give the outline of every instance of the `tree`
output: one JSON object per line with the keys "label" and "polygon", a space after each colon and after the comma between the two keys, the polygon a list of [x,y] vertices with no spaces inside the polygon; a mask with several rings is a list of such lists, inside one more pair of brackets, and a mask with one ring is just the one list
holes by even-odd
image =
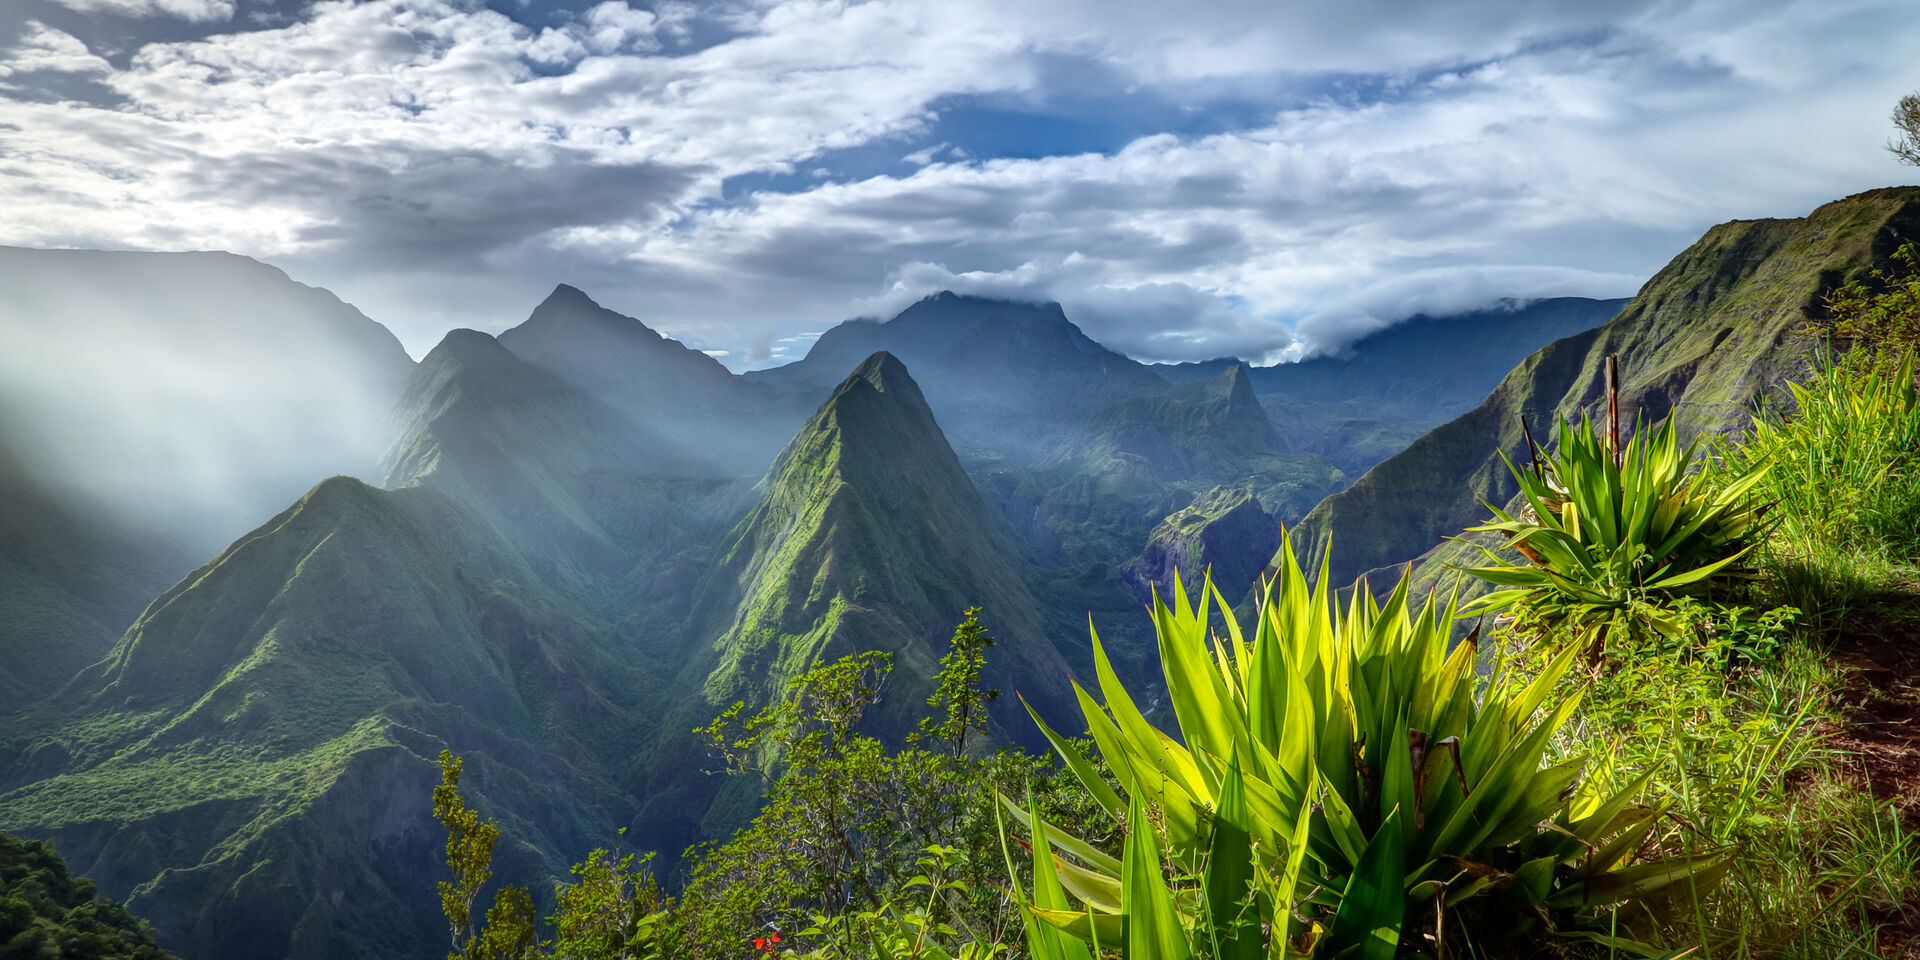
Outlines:
{"label": "tree", "polygon": [[571,869],[576,881],[555,886],[557,913],[549,919],[556,935],[551,941],[539,941],[537,908],[526,888],[501,886],[481,925],[474,922],[472,907],[491,875],[492,850],[500,835],[498,825],[469,808],[459,789],[463,761],[444,749],[440,756],[443,782],[432,791],[436,817],[448,828],[447,863],[455,881],[438,883],[441,902],[449,921],[452,946],[448,960],[648,960],[662,956],[655,939],[657,924],[672,906],[646,869],[650,854],[636,863],[632,854],[615,859],[606,849],[597,849]]}
{"label": "tree", "polygon": [[1911,165],[1920,166],[1920,93],[1905,95],[1898,101],[1891,117],[1896,127],[1901,133],[1901,137],[1889,143],[1888,148],[1901,162]]}
{"label": "tree", "polygon": [[910,742],[924,737],[937,744],[945,744],[953,757],[964,756],[969,733],[987,733],[985,706],[998,700],[1000,690],[979,688],[979,681],[985,662],[985,651],[996,644],[995,639],[987,635],[978,620],[979,606],[964,610],[964,620],[957,628],[951,640],[951,651],[941,659],[935,693],[928,698],[928,706],[946,712],[945,720],[937,721],[931,717],[921,720],[918,733],[909,735]]}

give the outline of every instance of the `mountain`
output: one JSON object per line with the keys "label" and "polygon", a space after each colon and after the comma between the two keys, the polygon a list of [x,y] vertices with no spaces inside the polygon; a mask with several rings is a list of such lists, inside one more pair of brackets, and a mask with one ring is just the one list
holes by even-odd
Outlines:
{"label": "mountain", "polygon": [[326,291],[294,283],[281,270],[225,253],[146,253],[0,248],[0,327],[6,331],[7,350],[0,353],[0,435],[9,438],[23,464],[72,506],[138,523],[158,525],[198,556],[206,556],[288,503],[322,477],[338,473],[369,475],[389,439],[386,412],[413,363],[390,332]]}
{"label": "mountain", "polygon": [[659,334],[640,321],[605,308],[574,287],[561,284],[521,324],[499,335],[499,343],[522,359],[558,374],[648,429],[690,447],[736,471],[758,475],[802,420],[788,394],[739,379],[712,357]]}
{"label": "mountain", "polygon": [[1227,597],[1235,596],[1255,582],[1265,567],[1262,558],[1273,555],[1281,541],[1283,526],[1264,509],[1252,490],[1245,487],[1216,487],[1158,523],[1150,534],[1144,552],[1129,566],[1128,575],[1143,589],[1170,595],[1176,575],[1190,587],[1208,572]]}
{"label": "mountain", "polygon": [[[1624,299],[1550,298],[1523,302],[1510,301],[1489,309],[1441,317],[1418,315],[1357,340],[1337,354],[1316,356],[1301,361],[1248,369],[1257,395],[1292,450],[1318,454],[1353,476],[1403,448],[1429,430],[1473,408],[1518,363],[1547,343],[1600,326],[1629,303]],[[1153,368],[1168,380],[1183,381],[1215,376],[1238,361],[1228,359]]]}
{"label": "mountain", "polygon": [[827,387],[872,353],[886,350],[915,372],[929,403],[949,428],[948,438],[964,460],[984,456],[1026,466],[1044,459],[1084,418],[1116,401],[1166,389],[1166,383],[1147,367],[1096,344],[1067,319],[1058,303],[1027,303],[942,293],[918,301],[888,321],[850,320],[826,330],[800,362],[745,375],[751,381],[775,385]]}
{"label": "mountain", "polygon": [[1288,521],[1298,519],[1315,503],[1344,484],[1345,476],[1317,455],[1288,453],[1255,394],[1245,366],[1232,365],[1210,380],[1165,387],[1109,403],[1086,418],[1072,437],[1059,441],[1051,455],[1028,471],[1009,471],[997,464],[978,471],[990,483],[1008,483],[1008,508],[1029,519],[1028,528],[1041,557],[1059,562],[1070,557],[1132,559],[1146,544],[1153,527],[1191,504],[1196,496],[1223,484],[1251,489],[1265,512]]}
{"label": "mountain", "polygon": [[[899,360],[883,351],[864,360],[830,395],[783,451],[761,484],[762,498],[731,532],[703,592],[719,638],[691,662],[679,682],[702,691],[700,722],[738,698],[760,703],[783,693],[787,679],[820,662],[862,650],[888,650],[896,657],[891,689],[874,718],[876,728],[897,737],[920,715],[947,638],[967,607],[983,606],[982,621],[1001,642],[989,664],[987,682],[1046,706],[1065,704],[1067,664],[1050,640],[1038,603],[1024,582],[1019,550],[961,467],[917,384]],[[1007,732],[1024,728],[1011,720],[1017,703],[1010,697],[993,711]]]}
{"label": "mountain", "polygon": [[1228,364],[1207,377],[1171,383],[1149,367],[1099,346],[1067,318],[1060,306],[941,293],[916,302],[888,321],[851,320],[825,331],[802,361],[745,375],[752,381],[791,388],[811,384],[875,351],[888,351],[912,369],[966,471],[989,504],[1007,521],[1030,559],[1080,584],[1072,594],[1082,609],[1142,599],[1119,570],[1140,554],[1154,525],[1216,485],[1248,482],[1257,488],[1265,508],[1290,522],[1345,482],[1345,477],[1320,456],[1288,451],[1258,400],[1247,371]]}
{"label": "mountain", "polygon": [[386,410],[412,363],[391,333],[339,300],[254,260],[218,253],[168,254],[0,248],[0,457],[0,691],[0,702],[21,703],[50,694],[81,668],[103,656],[150,600],[220,547],[330,473],[371,471],[387,436]]}
{"label": "mountain", "polygon": [[641,735],[624,704],[649,702],[659,691],[637,684],[604,624],[584,616],[539,578],[488,525],[430,488],[380,491],[350,478],[330,479],[155,600],[104,661],[82,672],[40,709],[12,717],[0,742],[0,823],[12,832],[51,839],[105,891],[151,919],[161,943],[191,957],[380,956],[417,952],[445,935],[419,888],[433,873],[444,838],[423,800],[437,777],[432,759],[443,746],[480,759],[487,808],[513,825],[502,873],[557,875],[560,863],[541,859],[609,835],[623,799],[599,760]]}
{"label": "mountain", "polygon": [[146,605],[194,562],[177,544],[131,523],[115,522],[64,498],[37,478],[0,438],[0,543],[0,607],[6,626],[0,633],[0,703],[25,704],[51,694],[80,669],[101,658]]}
{"label": "mountain", "polygon": [[[1651,420],[1675,415],[1687,437],[1741,428],[1755,399],[1801,368],[1808,342],[1798,333],[1804,318],[1837,285],[1886,262],[1897,243],[1920,234],[1920,187],[1873,190],[1822,206],[1805,218],[1732,221],[1716,226],[1649,280],[1628,306],[1602,327],[1548,344],[1512,370],[1478,407],[1430,432],[1312,510],[1296,538],[1316,553],[1332,540],[1332,578],[1341,583],[1365,571],[1409,562],[1488,515],[1482,501],[1504,504],[1518,491],[1497,452],[1524,458],[1521,419],[1546,443],[1557,419],[1601,402],[1603,358],[1618,353],[1624,415],[1642,412]],[[1425,569],[1432,578],[1463,549],[1449,544]]]}
{"label": "mountain", "polygon": [[698,545],[728,529],[729,482],[556,376],[520,360],[485,334],[455,330],[418,366],[401,394],[402,437],[388,456],[389,491],[341,476],[326,481],[154,600],[110,652],[37,709],[11,715],[0,737],[0,825],[55,841],[106,889],[151,917],[162,942],[190,956],[248,957],[417,955],[445,935],[428,896],[444,837],[425,803],[443,746],[469,756],[475,797],[506,826],[499,872],[545,890],[573,857],[629,825],[644,784],[632,758],[675,693],[664,684],[685,656],[680,623],[705,556]]}
{"label": "mountain", "polygon": [[483,513],[499,531],[550,562],[592,566],[596,558],[609,563],[623,548],[605,525],[614,521],[595,504],[596,492],[634,477],[718,477],[725,471],[717,464],[695,457],[553,373],[519,358],[493,337],[471,330],[454,330],[422,360],[395,407],[401,434],[382,460],[387,488],[426,484]]}

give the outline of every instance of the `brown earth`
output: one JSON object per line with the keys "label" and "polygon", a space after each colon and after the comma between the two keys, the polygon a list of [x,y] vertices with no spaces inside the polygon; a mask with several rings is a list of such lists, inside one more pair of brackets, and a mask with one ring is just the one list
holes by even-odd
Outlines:
{"label": "brown earth", "polygon": [[[1836,641],[1832,657],[1849,669],[1835,697],[1846,722],[1835,731],[1829,743],[1856,758],[1858,769],[1876,798],[1899,806],[1910,833],[1920,834],[1920,597],[1909,595],[1874,602],[1848,614],[1846,633]],[[1902,908],[1883,911],[1879,943],[1880,954],[1890,960],[1920,960],[1920,901],[1909,901]]]}

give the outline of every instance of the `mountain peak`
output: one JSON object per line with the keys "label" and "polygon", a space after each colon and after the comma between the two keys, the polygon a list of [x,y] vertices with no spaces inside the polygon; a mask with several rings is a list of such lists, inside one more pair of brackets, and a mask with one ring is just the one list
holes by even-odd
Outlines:
{"label": "mountain peak", "polygon": [[949,289],[924,297],[908,306],[886,322],[910,324],[929,315],[943,316],[954,310],[971,312],[988,311],[1027,314],[1033,319],[1068,322],[1062,307],[1057,301],[1028,300],[957,293]]}
{"label": "mountain peak", "polygon": [[836,391],[836,396],[844,393],[850,388],[860,383],[865,383],[881,393],[906,395],[914,402],[924,405],[924,398],[917,384],[910,375],[905,365],[889,351],[881,350],[872,354],[855,369]]}
{"label": "mountain peak", "polygon": [[627,336],[646,335],[639,339],[657,342],[668,339],[639,320],[604,307],[579,288],[561,282],[535,309],[526,321],[501,335],[502,342],[513,348],[517,342],[534,338],[542,331],[563,331],[568,336],[588,335],[582,328],[621,333]]}
{"label": "mountain peak", "polygon": [[442,339],[421,361],[422,365],[451,361],[456,361],[469,364],[484,358],[498,357],[508,353],[495,337],[480,331],[467,328],[457,328],[447,332]]}
{"label": "mountain peak", "polygon": [[[1065,667],[1043,631],[1036,605],[1015,568],[1019,552],[962,467],[904,363],[885,350],[871,353],[839,385],[782,452],[761,484],[762,500],[736,529],[724,551],[728,576],[715,581],[734,613],[707,666],[706,692],[714,701],[778,693],[793,674],[822,659],[859,649],[886,649],[900,654],[895,679],[917,691],[927,689],[936,655],[930,645],[951,630],[950,618],[972,605],[986,607],[1007,650],[993,678],[1039,702],[1063,702]],[[883,722],[904,730],[917,696],[892,698]]]}
{"label": "mountain peak", "polygon": [[1236,363],[1207,382],[1206,392],[1210,400],[1223,404],[1228,410],[1258,409],[1258,403],[1250,376],[1243,364]]}

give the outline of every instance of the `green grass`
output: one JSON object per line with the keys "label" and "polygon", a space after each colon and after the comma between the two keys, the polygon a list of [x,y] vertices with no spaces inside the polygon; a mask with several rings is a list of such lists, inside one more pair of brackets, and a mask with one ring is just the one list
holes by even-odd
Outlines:
{"label": "green grass", "polygon": [[1908,592],[1920,551],[1920,400],[1916,397],[1911,356],[1903,361],[1858,352],[1843,358],[1821,355],[1804,384],[1793,385],[1792,407],[1762,409],[1742,442],[1725,446],[1713,471],[1722,475],[1763,463],[1773,465],[1767,480],[1754,494],[1760,501],[1773,503],[1774,533],[1762,558],[1775,599],[1806,611],[1817,623],[1837,628],[1844,623],[1848,610],[1877,594]]}
{"label": "green grass", "polygon": [[1700,943],[1702,959],[1875,957],[1875,927],[1920,895],[1920,838],[1903,828],[1897,808],[1876,801],[1847,757],[1827,744],[1828,735],[1841,721],[1833,693],[1841,677],[1820,646],[1799,630],[1770,663],[1627,654],[1616,670],[1595,679],[1584,704],[1558,738],[1567,753],[1590,753],[1601,744],[1611,748],[1612,778],[1624,779],[1652,771],[1649,798],[1670,803],[1670,821],[1657,842],[1674,853],[1710,849],[1733,843],[1742,849],[1713,893],[1689,905],[1670,933],[1672,943]]}
{"label": "green grass", "polygon": [[[1910,362],[1877,361],[1862,352],[1846,359],[1817,358],[1805,383],[1792,386],[1793,409],[1763,411],[1743,440],[1721,444],[1703,479],[1710,484],[1763,465],[1772,467],[1754,499],[1774,506],[1758,574],[1743,600],[1762,608],[1797,607],[1763,619],[1751,609],[1692,603],[1680,612],[1683,629],[1668,637],[1646,636],[1611,651],[1559,743],[1570,754],[1608,746],[1615,778],[1651,773],[1650,794],[1670,804],[1671,822],[1657,841],[1673,853],[1738,844],[1741,851],[1720,887],[1689,905],[1668,935],[1672,943],[1696,942],[1709,960],[1880,957],[1886,948],[1878,929],[1920,906],[1920,841],[1898,803],[1876,800],[1859,759],[1833,745],[1832,736],[1849,722],[1839,695],[1848,678],[1830,655],[1832,640],[1875,630],[1887,607],[1914,604],[1914,561],[1920,551],[1920,415]],[[1512,652],[1524,663],[1545,656],[1537,648]]]}

